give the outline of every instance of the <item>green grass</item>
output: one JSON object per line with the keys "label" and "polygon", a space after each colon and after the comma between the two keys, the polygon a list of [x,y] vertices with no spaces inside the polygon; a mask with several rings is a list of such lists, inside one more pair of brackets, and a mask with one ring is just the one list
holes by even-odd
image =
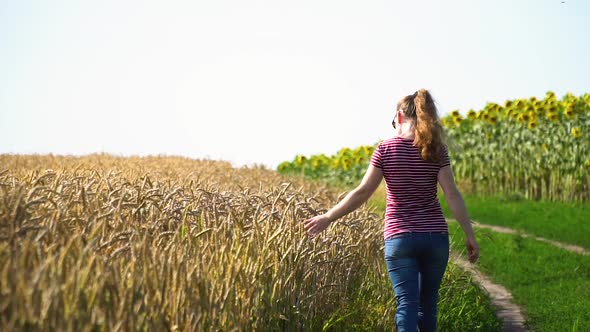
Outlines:
{"label": "green grass", "polygon": [[[584,256],[553,247],[552,245],[516,235],[502,234],[485,229],[477,229],[476,234],[480,247],[481,256],[477,267],[496,283],[503,285],[512,292],[515,302],[524,308],[529,326],[535,331],[590,331],[590,269],[590,256]],[[449,223],[453,250],[464,251],[464,235],[457,223]]]}
{"label": "green grass", "polygon": [[[438,312],[438,331],[467,331],[496,332],[501,331],[501,323],[496,317],[488,295],[476,285],[468,274],[450,263],[441,284]],[[391,331],[394,325],[395,301],[393,292],[384,263],[379,268],[370,270],[364,278],[359,287],[351,290],[351,300],[344,302],[340,310],[324,320],[321,330],[335,331]]]}
{"label": "green grass", "polygon": [[[590,203],[572,203],[537,201],[526,200],[518,197],[481,197],[464,195],[464,198],[469,214],[472,219],[481,223],[508,227],[550,239],[581,246],[590,249]],[[444,198],[440,197],[441,206],[446,217],[453,218]]]}

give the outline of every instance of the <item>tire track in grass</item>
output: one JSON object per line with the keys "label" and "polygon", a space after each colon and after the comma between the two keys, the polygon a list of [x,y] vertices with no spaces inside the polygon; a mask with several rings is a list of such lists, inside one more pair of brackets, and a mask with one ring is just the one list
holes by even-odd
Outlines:
{"label": "tire track in grass", "polygon": [[[585,255],[590,255],[590,251],[580,246],[565,243],[537,236],[518,230],[506,227],[479,223],[474,221],[473,226],[479,228],[484,228],[489,229],[496,232],[507,234],[517,234],[523,237],[528,238],[532,238],[538,241],[548,243],[556,247],[564,249],[578,254]],[[449,221],[456,222],[456,220],[452,219],[446,219]]]}
{"label": "tire track in grass", "polygon": [[[489,293],[492,300],[492,304],[498,308],[497,316],[503,323],[503,331],[527,331],[524,325],[525,321],[520,307],[511,301],[512,296],[508,290],[500,285],[494,284],[482,273],[466,260],[461,257],[458,252],[451,252],[452,261],[458,266],[471,273],[477,283],[481,285]],[[583,247],[545,238],[507,227],[479,223],[474,221],[472,224],[474,228],[487,229],[493,232],[512,235],[517,235],[523,238],[529,238],[541,242],[547,243],[555,247],[577,254],[586,256],[590,254],[590,251]],[[458,224],[457,220],[447,218],[447,222],[454,222]]]}
{"label": "tire track in grass", "polygon": [[565,243],[537,236],[517,230],[506,227],[478,223],[474,223],[475,227],[486,228],[492,230],[496,232],[510,234],[518,234],[523,237],[529,237],[534,239],[538,241],[545,242],[557,247],[576,253],[584,255],[589,255],[590,251],[589,251],[582,247],[575,245]]}
{"label": "tire track in grass", "polygon": [[520,307],[512,302],[512,295],[506,288],[499,284],[495,284],[486,276],[478,270],[470,263],[455,252],[451,252],[451,259],[454,264],[471,274],[477,284],[481,285],[489,295],[493,306],[496,308],[496,315],[502,322],[502,332],[528,332],[524,325],[525,320]]}

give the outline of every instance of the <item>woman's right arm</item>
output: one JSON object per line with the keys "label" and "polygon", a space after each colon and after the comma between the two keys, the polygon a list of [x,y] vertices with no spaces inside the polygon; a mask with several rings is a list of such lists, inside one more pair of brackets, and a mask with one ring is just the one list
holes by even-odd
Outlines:
{"label": "woman's right arm", "polygon": [[469,259],[470,262],[474,263],[479,256],[479,249],[470,220],[468,216],[466,207],[463,199],[455,183],[451,167],[449,166],[445,166],[440,169],[438,176],[438,181],[443,191],[444,196],[451,211],[456,220],[457,220],[465,233],[467,241],[466,243]]}

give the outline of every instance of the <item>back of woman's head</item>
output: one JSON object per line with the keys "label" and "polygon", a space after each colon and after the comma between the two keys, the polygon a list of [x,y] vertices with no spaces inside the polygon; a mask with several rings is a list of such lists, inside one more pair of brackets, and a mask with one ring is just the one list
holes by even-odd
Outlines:
{"label": "back of woman's head", "polygon": [[403,114],[413,119],[415,124],[415,132],[414,145],[420,149],[422,159],[429,161],[435,162],[439,161],[443,144],[443,129],[440,123],[435,103],[430,93],[424,89],[420,89],[412,95],[405,96],[397,105],[398,110],[402,110]]}

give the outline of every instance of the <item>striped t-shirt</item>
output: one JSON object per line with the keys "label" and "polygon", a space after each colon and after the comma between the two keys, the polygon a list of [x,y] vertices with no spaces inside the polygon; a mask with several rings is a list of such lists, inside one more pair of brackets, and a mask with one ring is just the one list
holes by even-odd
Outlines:
{"label": "striped t-shirt", "polygon": [[382,170],[386,185],[386,205],[384,229],[384,238],[386,239],[400,233],[409,232],[448,232],[448,226],[444,218],[437,196],[437,179],[439,171],[442,167],[450,165],[447,149],[443,147],[439,163],[427,162],[421,158],[419,149],[413,145],[413,140],[397,136],[383,141],[375,149],[370,161],[372,165]]}

